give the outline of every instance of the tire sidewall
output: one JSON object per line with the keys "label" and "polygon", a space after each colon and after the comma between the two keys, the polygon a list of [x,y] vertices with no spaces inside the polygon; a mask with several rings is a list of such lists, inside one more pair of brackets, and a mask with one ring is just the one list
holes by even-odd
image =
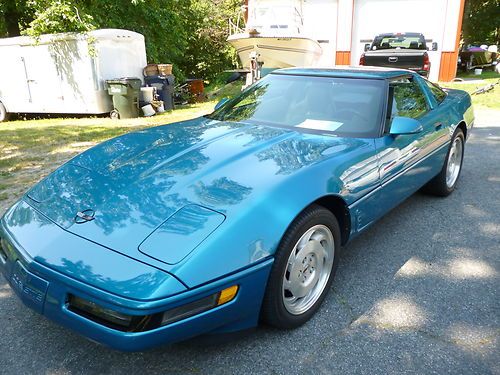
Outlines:
{"label": "tire sidewall", "polygon": [[[447,153],[443,171],[444,183],[449,194],[454,191],[456,187],[460,177],[462,170],[465,151],[465,139],[463,131],[459,127],[455,132],[453,136]],[[458,175],[453,185],[450,188],[446,183],[446,172],[448,167],[449,159],[453,144],[457,137],[461,138],[462,146],[462,151],[460,163],[460,167]]]}
{"label": "tire sidewall", "polygon": [[[288,229],[281,241],[277,250],[266,293],[268,302],[273,304],[272,309],[275,314],[278,321],[283,324],[278,324],[285,328],[294,328],[303,324],[311,318],[319,308],[326,296],[332,284],[338,263],[338,259],[340,248],[340,229],[337,221],[334,215],[329,211],[319,206],[312,206],[311,209],[306,210]],[[316,225],[322,224],[328,227],[332,234],[334,239],[334,258],[331,272],[328,280],[321,295],[311,308],[302,314],[298,315],[291,314],[286,308],[283,301],[282,291],[283,283],[283,277],[288,261],[289,257],[295,246],[295,245],[306,231]]]}

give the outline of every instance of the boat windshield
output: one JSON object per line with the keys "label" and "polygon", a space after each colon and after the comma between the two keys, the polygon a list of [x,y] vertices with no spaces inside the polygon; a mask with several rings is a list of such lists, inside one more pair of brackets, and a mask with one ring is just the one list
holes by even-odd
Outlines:
{"label": "boat windshield", "polygon": [[259,4],[252,8],[249,15],[249,19],[247,25],[247,29],[254,29],[258,31],[265,31],[267,30],[275,32],[298,32],[300,33],[302,25],[302,15],[299,8],[290,4],[271,4],[267,5],[263,4]]}
{"label": "boat windshield", "polygon": [[325,133],[341,136],[350,137],[367,138],[376,137],[379,133],[386,86],[384,80],[325,77],[302,76],[275,74],[270,74],[206,117],[221,121],[243,122],[274,126],[299,128],[305,131]]}

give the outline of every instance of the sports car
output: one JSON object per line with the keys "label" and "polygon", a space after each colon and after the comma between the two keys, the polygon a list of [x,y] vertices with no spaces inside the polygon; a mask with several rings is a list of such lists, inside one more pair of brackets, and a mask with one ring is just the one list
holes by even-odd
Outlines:
{"label": "sports car", "polygon": [[70,160],[29,190],[0,219],[0,269],[19,298],[38,313],[97,342],[124,351],[135,351],[204,334],[228,333],[256,326],[260,322],[284,329],[296,328],[312,318],[331,288],[341,248],[394,207],[419,189],[445,197],[456,188],[462,165],[465,143],[474,121],[470,96],[461,90],[444,90],[409,70],[361,67],[357,68],[292,68],[274,71],[232,99],[220,102],[212,114],[192,120],[141,130],[103,142]]}

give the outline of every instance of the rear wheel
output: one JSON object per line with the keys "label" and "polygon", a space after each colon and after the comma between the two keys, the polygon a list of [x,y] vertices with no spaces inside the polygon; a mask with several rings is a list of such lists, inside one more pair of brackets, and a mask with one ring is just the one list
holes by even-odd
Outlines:
{"label": "rear wheel", "polygon": [[336,259],[340,246],[340,231],[338,223],[334,215],[322,206],[312,205],[299,215],[286,232],[279,246],[275,256],[275,261],[269,278],[262,309],[261,318],[264,322],[279,328],[293,328],[301,325],[308,321],[318,309],[329,291],[337,265]]}
{"label": "rear wheel", "polygon": [[6,109],[2,102],[0,102],[0,122],[7,121],[9,118],[9,114]]}
{"label": "rear wheel", "polygon": [[116,120],[120,119],[120,115],[118,111],[116,110],[112,110],[110,113],[110,118],[114,120]]}
{"label": "rear wheel", "polygon": [[458,128],[455,133],[449,148],[447,156],[441,172],[435,177],[424,187],[424,191],[439,196],[446,196],[452,193],[456,186],[462,167],[464,151],[464,135],[462,130]]}

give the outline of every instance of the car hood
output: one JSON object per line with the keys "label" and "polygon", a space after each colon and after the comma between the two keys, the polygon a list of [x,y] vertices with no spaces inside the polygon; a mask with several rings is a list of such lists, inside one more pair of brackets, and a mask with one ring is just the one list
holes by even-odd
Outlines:
{"label": "car hood", "polygon": [[[200,118],[190,121],[152,128],[114,138],[80,154],[28,191],[26,201],[37,210],[67,231],[134,258],[146,256],[167,264],[179,262],[214,230],[223,224],[224,219],[245,202],[259,195],[259,191],[269,188],[309,165],[317,163],[326,158],[360,146],[360,141],[329,136],[301,133],[288,129],[237,123],[229,123]],[[87,212],[94,216],[93,220],[79,224],[74,220],[78,212]],[[161,246],[161,241],[183,249],[162,250],[163,257],[156,256],[159,249],[150,247]],[[148,238],[155,230],[164,237]]]}

